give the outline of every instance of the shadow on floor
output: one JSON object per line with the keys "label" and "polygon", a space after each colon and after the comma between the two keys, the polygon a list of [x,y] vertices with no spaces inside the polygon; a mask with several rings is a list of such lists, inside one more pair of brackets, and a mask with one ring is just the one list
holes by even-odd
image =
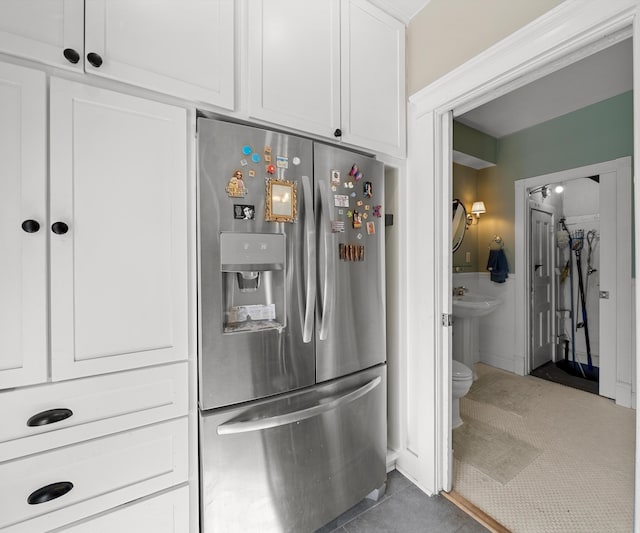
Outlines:
{"label": "shadow on floor", "polygon": [[399,472],[395,470],[388,474],[386,495],[377,502],[365,499],[339,517],[320,529],[315,533],[431,533],[482,533],[488,530],[452,503],[440,495],[429,497]]}
{"label": "shadow on floor", "polygon": [[553,382],[557,383],[587,392],[598,395],[599,391],[599,383],[596,381],[577,376],[567,372],[561,368],[555,363],[551,361],[531,371],[530,375]]}

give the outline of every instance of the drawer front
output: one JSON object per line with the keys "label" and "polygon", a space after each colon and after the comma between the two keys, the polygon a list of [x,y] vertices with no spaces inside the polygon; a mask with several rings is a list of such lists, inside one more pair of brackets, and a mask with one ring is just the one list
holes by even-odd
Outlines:
{"label": "drawer front", "polygon": [[188,430],[187,417],[178,419],[70,446],[5,463],[0,465],[0,529],[10,526],[12,532],[43,531],[62,526],[188,480]]}
{"label": "drawer front", "polygon": [[[185,415],[188,411],[188,368],[185,362],[176,364],[130,371],[0,392],[0,409],[3,419],[0,429],[0,462],[120,431]],[[43,425],[27,425],[31,418],[33,424],[43,423]]]}
{"label": "drawer front", "polygon": [[127,506],[98,517],[93,517],[76,524],[51,531],[50,533],[100,533],[127,532],[180,533],[189,533],[189,489],[186,485],[180,488]]}

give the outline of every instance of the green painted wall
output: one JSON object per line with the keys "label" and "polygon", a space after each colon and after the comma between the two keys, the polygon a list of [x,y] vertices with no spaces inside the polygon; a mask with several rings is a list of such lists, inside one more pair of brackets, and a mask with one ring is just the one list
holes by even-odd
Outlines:
{"label": "green painted wall", "polygon": [[[453,198],[461,200],[469,214],[473,202],[477,199],[478,171],[474,169],[453,163],[453,185],[452,192]],[[477,237],[477,225],[472,225],[467,227],[461,246],[453,253],[452,264],[454,268],[454,272],[474,272],[478,271]],[[470,261],[466,261],[468,252],[470,255]]]}
{"label": "green painted wall", "polygon": [[477,171],[477,199],[485,202],[487,213],[483,215],[477,228],[477,241],[478,271],[483,271],[488,257],[488,244],[496,233],[503,237],[510,271],[514,273],[515,263],[514,221],[515,215],[514,193],[516,180],[611,160],[633,154],[633,109],[632,90],[617,96],[497,140],[497,166]]}
{"label": "green painted wall", "polygon": [[492,137],[454,120],[453,125],[453,149],[491,163],[497,163],[497,140]]}

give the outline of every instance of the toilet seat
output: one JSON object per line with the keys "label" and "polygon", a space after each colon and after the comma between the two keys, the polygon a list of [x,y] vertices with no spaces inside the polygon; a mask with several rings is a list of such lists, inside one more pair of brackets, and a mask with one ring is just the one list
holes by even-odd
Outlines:
{"label": "toilet seat", "polygon": [[472,371],[465,365],[459,361],[453,360],[452,363],[452,381],[463,381],[467,380],[472,379],[473,375]]}

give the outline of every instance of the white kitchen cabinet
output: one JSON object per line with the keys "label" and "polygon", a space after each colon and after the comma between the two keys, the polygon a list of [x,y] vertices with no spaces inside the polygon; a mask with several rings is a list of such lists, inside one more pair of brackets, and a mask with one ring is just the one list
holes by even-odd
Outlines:
{"label": "white kitchen cabinet", "polygon": [[63,447],[0,464],[0,529],[10,527],[12,532],[44,531],[65,525],[187,481],[188,477],[188,445],[187,416],[176,419]]}
{"label": "white kitchen cabinet", "polygon": [[8,64],[0,63],[0,168],[0,281],[0,389],[41,382],[47,379],[47,275],[46,252],[47,248],[46,149],[46,76],[38,71]]}
{"label": "white kitchen cabinet", "polygon": [[343,0],[342,7],[341,30],[342,39],[341,70],[342,140],[347,143],[402,157],[406,151],[405,72],[405,29],[403,24],[365,0]]}
{"label": "white kitchen cabinet", "polygon": [[196,102],[204,102],[229,109],[234,108],[234,49],[235,21],[233,0],[161,0],[150,3],[127,0],[85,0],[85,24],[86,72],[148,88],[159,92],[178,96]]}
{"label": "white kitchen cabinet", "polygon": [[0,411],[3,415],[3,422],[0,426],[0,463],[109,434],[186,415],[188,411],[188,370],[186,361],[169,365],[163,365],[79,379],[0,391]]}
{"label": "white kitchen cabinet", "polygon": [[50,85],[50,137],[51,370],[53,380],[74,378],[187,359],[187,244],[186,114],[183,109],[52,77]]}
{"label": "white kitchen cabinet", "polygon": [[252,0],[248,5],[248,62],[249,114],[254,118],[288,126],[307,132],[325,136],[333,136],[335,131],[340,128],[340,0],[328,0],[320,2],[302,2],[298,0]]}
{"label": "white kitchen cabinet", "polygon": [[195,102],[203,102],[229,109],[234,108],[235,74],[235,9],[233,0],[160,0],[153,3],[125,0],[12,0],[1,0],[0,5],[0,51],[63,68],[89,73],[176,96]]}
{"label": "white kitchen cabinet", "polygon": [[55,66],[82,72],[84,52],[84,0],[1,0],[0,5],[0,51]]}
{"label": "white kitchen cabinet", "polygon": [[402,157],[405,153],[406,134],[405,101],[405,32],[403,24],[364,0],[332,0],[310,3],[293,0],[252,0],[248,5],[248,57],[249,115],[254,118],[331,138],[368,149]]}
{"label": "white kitchen cabinet", "polygon": [[48,533],[112,533],[117,531],[128,532],[179,533],[187,533],[189,529],[189,505],[189,488],[184,486],[165,493],[132,504],[100,516],[91,518],[76,524],[51,531]]}

